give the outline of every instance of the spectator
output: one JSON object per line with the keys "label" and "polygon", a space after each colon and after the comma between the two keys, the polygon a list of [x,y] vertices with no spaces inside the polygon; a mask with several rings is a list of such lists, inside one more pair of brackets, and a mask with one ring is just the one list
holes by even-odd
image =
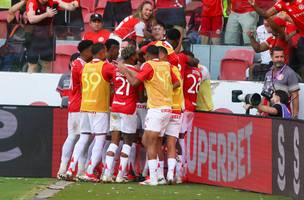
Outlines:
{"label": "spectator", "polygon": [[[254,65],[253,70],[253,80],[257,81],[261,81],[264,80],[266,72],[270,69],[271,66],[270,65],[271,60],[270,51],[268,50],[266,51],[260,52],[261,59],[259,63]],[[263,22],[264,22],[263,25],[262,25],[258,27],[256,32],[258,41],[260,44],[264,42],[267,44],[266,42],[268,38],[272,37],[272,31],[270,26],[267,20],[264,19]]]}
{"label": "spectator", "polygon": [[201,31],[202,17],[202,8],[200,7],[196,9],[195,9],[191,15],[188,25],[188,29],[186,34],[188,39],[189,39],[191,44],[201,44],[201,38],[199,32]]}
{"label": "spectator", "polygon": [[[128,16],[132,14],[132,10],[131,1],[129,0],[107,0],[106,6],[104,12],[104,27],[106,27],[108,29],[112,30],[124,19]],[[105,1],[103,0],[98,0],[101,1]]]}
{"label": "spectator", "polygon": [[[7,35],[5,44],[0,48],[0,71],[19,71],[23,65],[23,61],[25,49],[24,43],[25,41],[25,27],[24,25],[28,23],[27,16],[25,10],[25,1],[23,0],[14,5],[8,10],[7,21]],[[16,14],[19,12],[19,15]]]}
{"label": "spectator", "polygon": [[160,40],[164,40],[166,35],[166,29],[164,24],[160,22],[157,22],[153,24],[152,29],[152,39],[156,41]]}
{"label": "spectator", "polygon": [[200,31],[201,37],[201,43],[203,44],[207,44],[211,43],[214,45],[218,45],[220,44],[221,34],[223,27],[223,5],[222,0],[202,0],[202,12],[201,29],[201,33]]}
{"label": "spectator", "polygon": [[58,6],[66,10],[74,11],[78,4],[74,2],[68,3],[62,1],[50,0],[28,0],[27,2],[26,9],[29,22],[33,24],[31,33],[28,40],[27,58],[28,64],[28,72],[38,72],[38,60],[41,59],[42,68],[42,72],[52,72],[51,64],[55,57],[55,51],[56,41],[54,36],[53,27],[53,18],[57,13],[57,9],[53,9]]}
{"label": "spectator", "polygon": [[116,62],[117,59],[119,54],[120,47],[119,42],[113,39],[110,39],[105,42],[105,43],[107,55],[106,54],[107,60],[109,63]]}
{"label": "spectator", "polygon": [[75,40],[76,39],[80,39],[80,34],[83,30],[84,29],[84,25],[81,7],[80,6],[80,0],[61,0],[66,3],[71,3],[73,2],[76,8],[72,11],[64,10],[63,8],[59,7],[58,8],[57,13],[55,16],[54,21],[56,36],[59,38],[64,38],[67,36],[73,36]]}
{"label": "spectator", "polygon": [[[279,34],[276,30],[272,29],[272,32],[273,36],[267,38],[265,42],[260,43],[255,40],[253,32],[248,32],[248,36],[250,40],[251,45],[255,51],[256,52],[258,53],[267,51],[268,50],[272,51],[272,48],[277,47],[282,47],[280,48],[284,49],[284,54],[285,58],[284,60],[287,65],[289,62],[289,58],[290,50],[288,46],[288,44],[285,40],[285,37]],[[284,26],[285,22],[286,23],[282,18],[278,17],[276,17],[275,22],[278,26]]]}
{"label": "spectator", "polygon": [[137,49],[137,45],[136,41],[130,38],[127,38],[123,40],[120,46],[120,51],[124,48],[131,45],[136,47]]}
{"label": "spectator", "polygon": [[[297,118],[298,117],[299,109],[299,91],[300,89],[297,75],[289,66],[285,64],[285,58],[284,51],[283,49],[279,47],[274,47],[276,48],[273,48],[271,53],[273,65],[271,69],[266,73],[263,89],[263,91],[265,91],[271,94],[272,93],[278,90],[282,90],[286,92],[288,95],[290,99],[290,101],[292,105],[292,114],[293,118]],[[269,100],[271,99],[270,97]]]}
{"label": "spectator", "polygon": [[185,14],[183,6],[184,6],[182,1],[180,0],[155,0],[155,6],[156,10],[155,15],[156,19],[166,25],[167,28],[171,28],[175,25],[183,27],[186,25]]}
{"label": "spectator", "polygon": [[259,3],[256,3],[255,0],[248,0],[248,1],[258,14],[267,19],[268,18],[282,11],[287,13],[291,18],[294,22],[298,29],[301,34],[304,34],[304,18],[303,11],[304,5],[302,1],[296,0],[278,0],[273,7],[270,8],[266,11],[260,8]]}
{"label": "spectator", "polygon": [[152,12],[153,10],[153,6],[151,2],[149,1],[144,1],[139,7],[134,15],[132,15],[127,17],[116,27],[114,31],[110,36],[110,38],[114,39],[121,43],[123,39],[129,37],[136,40],[137,44],[138,43],[143,40],[143,39],[145,35],[145,30],[147,29],[147,25],[150,23],[153,18]]}
{"label": "spectator", "polygon": [[248,2],[248,0],[228,0],[227,11],[226,11],[229,15],[227,24],[226,28],[225,39],[225,43],[231,45],[240,45],[241,43],[240,42],[241,34],[242,32],[243,42],[246,45],[250,44],[250,40],[246,34],[247,32],[256,30],[256,26],[258,21],[258,16],[257,14]]}
{"label": "spectator", "polygon": [[96,43],[101,42],[99,43],[104,43],[109,39],[110,33],[108,30],[104,29],[103,28],[103,19],[101,15],[96,13],[90,16],[90,22],[89,24],[92,30],[93,31],[86,32],[84,33],[83,40],[90,40]]}

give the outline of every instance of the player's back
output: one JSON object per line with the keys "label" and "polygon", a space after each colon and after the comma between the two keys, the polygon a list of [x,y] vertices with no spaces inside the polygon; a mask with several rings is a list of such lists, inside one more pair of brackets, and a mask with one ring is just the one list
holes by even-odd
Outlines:
{"label": "player's back", "polygon": [[153,75],[151,79],[147,81],[144,82],[148,98],[148,102],[147,103],[149,108],[155,108],[168,106],[171,107],[172,105],[172,96],[173,88],[171,75],[170,70],[171,66],[170,63],[162,61],[156,60],[152,60],[145,62],[148,64],[152,67],[153,71]]}
{"label": "player's back", "polygon": [[185,106],[186,110],[191,111],[195,111],[196,105],[197,95],[199,91],[199,87],[201,80],[202,76],[200,71],[199,68],[191,67],[187,67],[185,70],[183,86],[183,90],[185,102]]}
{"label": "player's back", "polygon": [[[136,103],[138,99],[138,92],[137,87],[132,86],[128,81],[127,78],[118,71],[117,67],[114,72],[113,78],[114,90],[114,96],[111,108],[112,113],[113,112],[117,112],[127,114],[132,114],[135,112],[136,108]],[[137,72],[138,71],[134,66],[125,64],[128,69],[132,70]]]}
{"label": "player's back", "polygon": [[109,110],[110,88],[110,83],[104,78],[103,73],[102,73],[106,63],[102,61],[93,59],[93,61],[89,63],[85,64],[82,74],[82,92],[81,111],[94,112],[108,112]]}

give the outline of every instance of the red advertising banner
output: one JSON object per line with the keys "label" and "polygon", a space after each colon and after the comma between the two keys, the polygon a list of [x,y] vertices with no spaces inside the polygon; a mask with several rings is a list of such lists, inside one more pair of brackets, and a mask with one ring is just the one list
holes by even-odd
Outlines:
{"label": "red advertising banner", "polygon": [[187,135],[187,162],[188,180],[192,182],[229,187],[272,194],[272,123],[271,119],[249,117],[223,114],[209,113],[196,113],[194,120],[192,133]]}

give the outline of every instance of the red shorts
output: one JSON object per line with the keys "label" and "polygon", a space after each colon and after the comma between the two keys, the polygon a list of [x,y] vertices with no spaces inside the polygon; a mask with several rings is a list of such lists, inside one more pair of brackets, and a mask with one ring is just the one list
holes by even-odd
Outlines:
{"label": "red shorts", "polygon": [[221,32],[223,28],[223,16],[213,16],[209,17],[203,16],[201,22],[201,30],[200,34],[202,35],[211,37],[215,38],[219,38],[221,36]]}

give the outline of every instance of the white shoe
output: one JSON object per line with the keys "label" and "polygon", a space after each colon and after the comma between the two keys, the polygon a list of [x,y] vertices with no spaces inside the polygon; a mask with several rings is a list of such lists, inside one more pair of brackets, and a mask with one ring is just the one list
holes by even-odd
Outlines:
{"label": "white shoe", "polygon": [[115,180],[116,183],[127,183],[128,181],[129,180],[123,177],[117,176]]}
{"label": "white shoe", "polygon": [[103,175],[102,178],[102,182],[105,183],[109,183],[113,182],[113,179],[109,176]]}
{"label": "white shoe", "polygon": [[176,184],[182,184],[183,182],[182,177],[178,176],[176,178]]}
{"label": "white shoe", "polygon": [[157,186],[158,184],[158,182],[154,183],[150,181],[152,180],[148,179],[139,183],[140,185],[153,186]]}
{"label": "white shoe", "polygon": [[163,177],[158,179],[158,183],[159,185],[163,185],[167,184],[167,182],[165,178]]}

